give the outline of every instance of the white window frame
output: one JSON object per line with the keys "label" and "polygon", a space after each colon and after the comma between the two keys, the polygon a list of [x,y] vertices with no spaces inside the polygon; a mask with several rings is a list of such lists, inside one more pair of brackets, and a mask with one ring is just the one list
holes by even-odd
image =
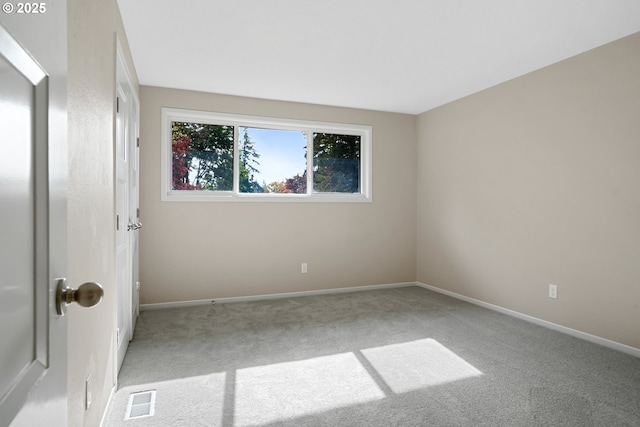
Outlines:
{"label": "white window frame", "polygon": [[[173,202],[327,202],[372,203],[372,126],[264,117],[171,108],[162,108],[161,157],[161,200]],[[307,188],[312,190],[313,176],[313,133],[327,133],[360,136],[360,193],[315,193],[309,189],[307,194],[275,193],[239,193],[239,138],[237,134],[239,127],[262,128],[278,130],[290,130],[306,132],[307,136]],[[172,122],[190,122],[206,124],[234,126],[234,191],[172,190]]]}

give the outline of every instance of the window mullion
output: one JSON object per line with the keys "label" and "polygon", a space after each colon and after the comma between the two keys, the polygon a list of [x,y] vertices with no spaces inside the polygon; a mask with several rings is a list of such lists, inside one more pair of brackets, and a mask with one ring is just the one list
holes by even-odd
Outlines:
{"label": "window mullion", "polygon": [[237,125],[233,125],[233,130],[234,145],[233,154],[234,152],[233,161],[233,191],[236,195],[240,193],[240,187],[239,183],[240,175],[240,164],[239,141],[239,128]]}
{"label": "window mullion", "polygon": [[310,196],[313,192],[313,152],[314,154],[313,147],[313,131],[308,130],[306,131],[307,143],[307,183],[306,194]]}

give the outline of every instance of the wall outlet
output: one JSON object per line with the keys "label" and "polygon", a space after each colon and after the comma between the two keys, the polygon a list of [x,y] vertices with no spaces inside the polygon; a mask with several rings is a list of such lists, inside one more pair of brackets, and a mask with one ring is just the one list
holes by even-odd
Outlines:
{"label": "wall outlet", "polygon": [[307,263],[302,263],[301,266],[301,272],[302,274],[306,274],[308,270],[307,269]]}
{"label": "wall outlet", "polygon": [[89,375],[86,380],[85,383],[85,410],[88,410],[91,404],[92,399],[91,382],[91,375]]}
{"label": "wall outlet", "polygon": [[557,297],[557,286],[553,284],[549,284],[549,297],[552,298],[556,299]]}

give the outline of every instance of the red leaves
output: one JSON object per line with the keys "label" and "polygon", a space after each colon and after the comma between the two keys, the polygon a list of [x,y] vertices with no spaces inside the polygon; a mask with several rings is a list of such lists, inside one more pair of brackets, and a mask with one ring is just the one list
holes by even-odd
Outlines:
{"label": "red leaves", "polygon": [[177,140],[172,142],[172,188],[175,190],[198,190],[201,188],[201,184],[196,185],[190,184],[188,176],[189,168],[187,165],[187,154],[189,151],[191,142],[191,138],[185,136]]}
{"label": "red leaves", "polygon": [[289,193],[302,194],[306,193],[307,181],[307,175],[305,170],[302,176],[298,174],[291,178],[286,179],[285,184],[286,191],[285,192]]}

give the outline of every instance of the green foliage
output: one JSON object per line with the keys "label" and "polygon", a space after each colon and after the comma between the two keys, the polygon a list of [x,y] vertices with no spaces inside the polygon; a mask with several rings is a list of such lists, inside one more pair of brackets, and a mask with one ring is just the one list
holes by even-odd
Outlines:
{"label": "green foliage", "polygon": [[[234,135],[234,126],[215,125],[185,122],[172,122],[173,188],[177,190],[198,190],[233,191]],[[342,135],[316,132],[313,136],[313,191],[329,193],[358,193],[360,189],[360,167],[361,137],[356,135]],[[260,185],[254,177],[259,174],[259,155],[249,134],[247,127],[239,127],[242,137],[238,143],[239,155],[239,192],[244,193],[285,193],[304,194],[307,190],[307,172],[279,181]]]}
{"label": "green foliage", "polygon": [[183,178],[184,184],[206,190],[229,191],[233,190],[233,126],[215,125],[185,122],[172,122],[172,140],[174,145],[185,137],[190,139],[189,149],[183,157],[184,165],[188,169],[188,173]]}
{"label": "green foliage", "polygon": [[313,160],[314,164],[313,185],[313,191],[320,192],[358,193],[360,189],[360,165],[361,137],[354,135],[343,135],[323,133],[315,133],[313,139]]}
{"label": "green foliage", "polygon": [[250,138],[247,128],[241,128],[243,135],[242,139],[239,143],[240,162],[239,167],[239,179],[240,192],[247,193],[261,193],[265,192],[264,187],[259,184],[255,179],[254,174],[260,173],[256,166],[260,164],[257,160],[260,156],[256,151],[253,142]]}

